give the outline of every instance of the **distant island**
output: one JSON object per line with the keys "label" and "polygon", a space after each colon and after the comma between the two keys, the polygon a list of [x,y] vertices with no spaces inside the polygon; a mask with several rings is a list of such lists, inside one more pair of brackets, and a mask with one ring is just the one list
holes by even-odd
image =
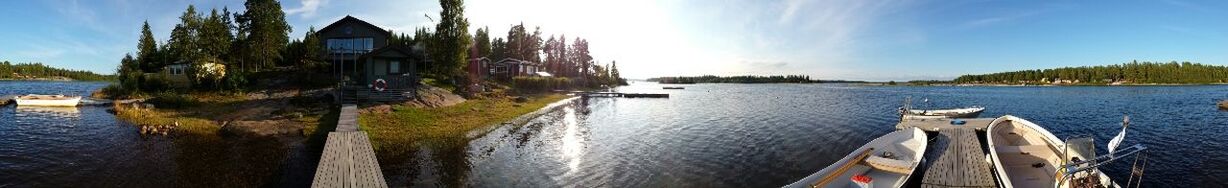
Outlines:
{"label": "distant island", "polygon": [[862,81],[828,80],[818,80],[812,79],[808,76],[804,75],[784,75],[762,76],[754,76],[750,75],[740,76],[722,76],[706,75],[704,76],[684,77],[686,76],[649,78],[647,81],[652,82],[656,82],[666,84],[684,84],[707,83],[865,83]]}
{"label": "distant island", "polygon": [[4,61],[0,63],[0,80],[53,80],[70,81],[74,80],[87,81],[107,81],[116,79],[113,75],[102,75],[87,71],[65,69],[50,67],[40,63],[20,63],[14,64],[8,61]]}
{"label": "distant island", "polygon": [[1166,63],[1133,61],[1117,65],[1088,66],[1016,71],[974,75],[964,75],[950,81],[932,80],[920,80],[910,81],[909,85],[1153,85],[1176,84],[1218,84],[1228,82],[1228,67],[1187,62],[1179,62],[1174,61]]}

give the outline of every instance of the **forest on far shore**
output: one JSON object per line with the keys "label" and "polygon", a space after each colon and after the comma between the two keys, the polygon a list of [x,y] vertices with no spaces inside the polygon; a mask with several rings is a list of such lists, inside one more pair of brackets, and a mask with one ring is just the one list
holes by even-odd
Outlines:
{"label": "forest on far shore", "polygon": [[8,61],[0,62],[0,80],[39,80],[43,79],[52,80],[57,80],[65,78],[74,80],[91,81],[102,81],[113,80],[116,78],[112,75],[100,75],[92,72],[80,70],[61,69],[52,67],[39,63],[20,63],[14,64]]}
{"label": "forest on far shore", "polygon": [[1062,84],[1085,83],[1091,84],[1106,83],[1153,84],[1196,84],[1225,83],[1228,79],[1228,67],[1187,62],[1179,62],[1173,61],[1166,63],[1133,61],[1128,63],[1111,65],[1072,67],[1067,67],[1051,69],[1026,70],[974,75],[963,75],[953,80],[954,83],[963,84],[1017,84],[1038,83],[1043,84],[1047,83]]}

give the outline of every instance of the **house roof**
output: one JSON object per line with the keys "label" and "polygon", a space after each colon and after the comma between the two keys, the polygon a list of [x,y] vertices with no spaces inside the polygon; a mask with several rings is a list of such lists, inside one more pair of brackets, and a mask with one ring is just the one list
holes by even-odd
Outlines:
{"label": "house roof", "polygon": [[372,28],[374,30],[386,36],[391,36],[391,33],[389,31],[379,27],[375,25],[360,19],[347,15],[347,16],[320,29],[317,33],[323,33],[332,29],[336,29],[342,25],[346,22],[354,22],[360,25]]}
{"label": "house roof", "polygon": [[488,58],[484,57],[480,57],[476,58],[470,58],[469,61],[491,61]]}
{"label": "house roof", "polygon": [[421,59],[423,57],[408,48],[398,45],[388,45],[383,47],[382,47],[369,52],[362,55],[361,58],[365,58],[374,56],[378,56],[384,53],[391,52],[397,52],[405,55],[415,59]]}
{"label": "house roof", "polygon": [[503,59],[498,61],[497,64],[524,64],[537,65],[537,63],[529,61],[522,60],[513,58],[505,58]]}

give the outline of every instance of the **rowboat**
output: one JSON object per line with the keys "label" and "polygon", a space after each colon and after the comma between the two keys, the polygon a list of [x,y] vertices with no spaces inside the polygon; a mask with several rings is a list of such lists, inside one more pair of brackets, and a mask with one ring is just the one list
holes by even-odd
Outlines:
{"label": "rowboat", "polygon": [[29,94],[31,95],[18,96],[14,98],[15,103],[19,106],[77,106],[82,98],[83,97],[77,96],[51,95],[41,95]]}
{"label": "rowboat", "polygon": [[984,107],[974,106],[970,107],[962,108],[946,109],[924,110],[920,110],[910,109],[906,111],[909,112],[905,115],[922,116],[934,116],[950,118],[974,118],[979,116],[985,109]]}
{"label": "rowboat", "polygon": [[1069,164],[1096,158],[1094,150],[1090,146],[1092,142],[1088,139],[1081,145],[1073,140],[1069,143],[1063,141],[1045,129],[1027,120],[1010,115],[1006,115],[992,120],[987,130],[987,141],[991,159],[1000,186],[1005,188],[1020,187],[1116,187],[1108,177],[1092,166],[1090,170],[1071,174],[1062,173],[1067,170],[1063,166]]}
{"label": "rowboat", "polygon": [[914,172],[919,164],[926,149],[927,135],[921,130],[917,128],[910,128],[892,132],[877,138],[862,146],[837,162],[826,167],[821,170],[785,187],[853,187],[859,185],[873,185],[870,187],[902,187]]}

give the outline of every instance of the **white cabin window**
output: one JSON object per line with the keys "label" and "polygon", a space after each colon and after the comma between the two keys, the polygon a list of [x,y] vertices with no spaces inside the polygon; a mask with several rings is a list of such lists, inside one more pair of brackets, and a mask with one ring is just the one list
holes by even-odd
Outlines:
{"label": "white cabin window", "polygon": [[398,61],[390,61],[388,65],[389,67],[388,69],[389,73],[398,74],[396,73],[401,73],[400,66],[400,62]]}

